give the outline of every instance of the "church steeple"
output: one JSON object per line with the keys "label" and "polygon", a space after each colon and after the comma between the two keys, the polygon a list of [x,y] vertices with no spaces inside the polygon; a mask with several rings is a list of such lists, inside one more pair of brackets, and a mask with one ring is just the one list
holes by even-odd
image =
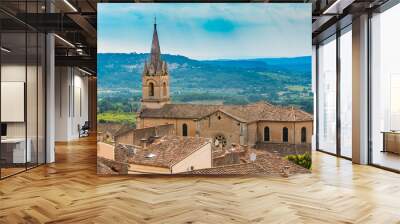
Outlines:
{"label": "church steeple", "polygon": [[163,61],[161,59],[161,54],[159,40],[157,30],[157,28],[156,17],[154,21],[154,26],[153,35],[150,54],[149,58],[149,62],[145,63],[143,75],[145,76],[147,75],[151,76],[160,75],[168,75],[167,64]]}
{"label": "church steeple", "polygon": [[153,37],[152,39],[150,64],[152,64],[154,65],[156,70],[157,70],[157,68],[160,63],[160,53],[161,55],[159,41],[157,31],[156,17],[155,17],[154,22],[154,26]]}
{"label": "church steeple", "polygon": [[149,61],[145,62],[143,71],[142,80],[142,107],[155,108],[159,108],[166,104],[170,102],[169,87],[169,76],[168,72],[167,63],[161,59],[161,54],[159,40],[157,30],[157,26],[156,19],[154,19],[154,27],[152,40],[151,49],[149,57]]}

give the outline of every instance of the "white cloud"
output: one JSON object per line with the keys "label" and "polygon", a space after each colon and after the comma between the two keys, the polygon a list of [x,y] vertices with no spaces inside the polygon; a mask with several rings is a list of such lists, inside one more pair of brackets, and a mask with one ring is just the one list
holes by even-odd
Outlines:
{"label": "white cloud", "polygon": [[[119,25],[127,21],[119,30],[110,24],[111,31],[102,32],[102,23],[98,23],[99,29],[98,48],[100,52],[148,52],[150,47],[152,29],[151,28],[152,17],[157,14],[162,52],[166,53],[183,55],[198,59],[213,58],[240,58],[263,57],[281,57],[307,55],[311,55],[311,4],[276,4],[266,3],[222,4],[218,3],[210,4],[173,4],[147,3],[111,4],[99,3],[99,17],[106,16],[115,18],[114,23]],[[204,21],[217,18],[222,18],[230,21],[237,25],[236,29],[227,35],[222,35],[206,32],[200,24]],[[143,21],[137,18],[147,18]]]}

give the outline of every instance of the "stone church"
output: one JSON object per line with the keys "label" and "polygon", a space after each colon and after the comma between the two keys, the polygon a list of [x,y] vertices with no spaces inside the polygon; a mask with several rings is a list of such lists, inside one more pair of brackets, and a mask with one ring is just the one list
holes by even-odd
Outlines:
{"label": "stone church", "polygon": [[162,60],[156,24],[154,24],[154,30],[149,61],[145,62],[142,77],[142,93],[141,108],[137,115],[137,128],[145,128],[169,124],[174,126],[176,135],[187,136],[195,136],[211,138],[218,147],[224,148],[239,144],[247,146],[268,145],[290,145],[294,146],[299,145],[308,146],[307,149],[311,145],[313,129],[313,117],[309,113],[293,107],[286,107],[278,106],[265,102],[261,102],[245,105],[215,105],[193,104],[175,104],[171,102],[169,87],[169,75],[167,63]]}

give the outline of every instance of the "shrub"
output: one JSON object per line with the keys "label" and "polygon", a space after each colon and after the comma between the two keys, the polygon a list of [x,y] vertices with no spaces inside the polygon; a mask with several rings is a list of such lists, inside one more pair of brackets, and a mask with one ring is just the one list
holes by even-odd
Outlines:
{"label": "shrub", "polygon": [[129,124],[135,124],[136,120],[136,117],[134,113],[132,112],[118,112],[112,111],[114,112],[109,111],[111,112],[98,113],[97,115],[97,119],[99,123],[110,123]]}
{"label": "shrub", "polygon": [[310,153],[306,153],[304,154],[300,154],[290,155],[286,156],[286,159],[307,169],[311,169],[312,164],[312,160],[311,155]]}

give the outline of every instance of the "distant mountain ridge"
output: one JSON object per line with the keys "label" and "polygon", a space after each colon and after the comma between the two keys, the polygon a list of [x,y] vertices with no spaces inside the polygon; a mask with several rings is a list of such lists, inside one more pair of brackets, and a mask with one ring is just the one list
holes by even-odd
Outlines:
{"label": "distant mountain ridge", "polygon": [[[203,60],[203,61],[191,59],[187,57],[179,55],[162,54],[161,58],[168,63],[172,82],[179,80],[183,77],[191,74],[195,80],[186,80],[194,83],[197,79],[204,80],[209,80],[211,75],[218,80],[225,77],[229,71],[230,74],[228,82],[234,81],[231,76],[236,76],[240,81],[247,76],[251,76],[250,72],[273,72],[281,75],[284,77],[291,77],[303,83],[311,80],[311,56],[288,58],[267,58],[245,59],[233,59]],[[140,87],[141,75],[144,63],[150,55],[146,53],[132,53],[128,54],[122,53],[99,53],[98,57],[99,88],[117,88],[126,87],[135,88]],[[251,81],[255,77],[249,77]],[[269,81],[261,78],[260,80]],[[196,72],[194,74],[190,70]],[[218,75],[222,77],[214,77]]]}
{"label": "distant mountain ridge", "polygon": [[[312,111],[311,72],[311,56],[288,58],[265,58],[243,59],[196,60],[180,55],[161,54],[161,58],[167,62],[170,75],[170,85],[171,95],[174,102],[199,103],[210,103],[243,104],[264,100],[277,104],[298,106],[310,112]],[[118,53],[98,53],[98,87],[102,97],[112,96],[117,97],[123,95],[131,98],[133,103],[139,103],[141,95],[141,77],[145,61],[150,57],[148,53],[132,53],[128,54]],[[118,97],[123,105],[122,98]]]}

